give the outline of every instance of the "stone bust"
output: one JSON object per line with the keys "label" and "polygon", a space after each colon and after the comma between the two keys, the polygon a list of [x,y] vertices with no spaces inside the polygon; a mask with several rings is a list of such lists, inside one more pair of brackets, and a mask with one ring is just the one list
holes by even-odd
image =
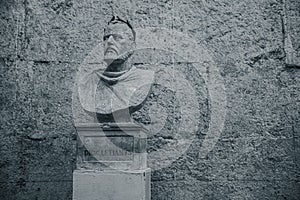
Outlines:
{"label": "stone bust", "polygon": [[97,70],[92,72],[82,79],[78,86],[79,98],[82,106],[87,112],[97,113],[98,122],[131,122],[130,114],[138,109],[146,99],[150,92],[154,77],[154,72],[149,70],[138,69],[130,62],[130,58],[136,49],[135,38],[136,40],[136,34],[133,28],[129,22],[122,19],[115,15],[108,23],[104,31],[103,44],[104,42],[104,60],[106,64],[106,69],[102,71]]}

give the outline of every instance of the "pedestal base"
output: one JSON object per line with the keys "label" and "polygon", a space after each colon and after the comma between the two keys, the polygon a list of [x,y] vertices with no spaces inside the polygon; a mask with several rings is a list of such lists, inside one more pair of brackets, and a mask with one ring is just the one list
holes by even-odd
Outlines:
{"label": "pedestal base", "polygon": [[91,171],[75,170],[73,173],[73,200],[150,200],[151,197],[150,192],[150,169],[148,168],[143,170],[123,171]]}

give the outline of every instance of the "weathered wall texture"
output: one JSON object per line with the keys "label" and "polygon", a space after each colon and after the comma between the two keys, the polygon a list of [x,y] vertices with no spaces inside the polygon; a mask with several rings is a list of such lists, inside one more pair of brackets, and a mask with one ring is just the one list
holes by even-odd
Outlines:
{"label": "weathered wall texture", "polygon": [[[152,200],[229,199],[300,199],[300,131],[299,127],[300,75],[300,68],[287,68],[285,64],[284,37],[287,29],[282,26],[287,13],[294,50],[300,55],[300,3],[296,0],[192,0],[188,1],[178,0],[163,1],[149,0],[120,1],[70,0],[0,0],[0,78],[1,82],[0,153],[0,199],[56,199],[72,199],[72,172],[75,163],[76,137],[72,113],[72,92],[77,70],[86,55],[102,40],[101,36],[104,23],[110,19],[112,11],[128,16],[136,27],[162,27],[184,32],[199,43],[206,46],[221,73],[225,86],[227,103],[226,110],[227,114],[223,131],[213,150],[202,159],[197,152],[201,147],[201,136],[195,140],[187,151],[168,167],[152,173]],[[287,12],[284,11],[284,3],[289,5]]]}

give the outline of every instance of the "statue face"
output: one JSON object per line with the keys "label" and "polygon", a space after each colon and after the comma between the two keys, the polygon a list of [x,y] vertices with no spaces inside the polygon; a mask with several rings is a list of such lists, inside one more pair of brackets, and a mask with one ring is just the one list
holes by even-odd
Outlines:
{"label": "statue face", "polygon": [[125,24],[118,23],[116,24],[110,24],[105,31],[104,36],[104,60],[111,61],[132,50],[134,46],[134,42],[133,35],[130,28]]}

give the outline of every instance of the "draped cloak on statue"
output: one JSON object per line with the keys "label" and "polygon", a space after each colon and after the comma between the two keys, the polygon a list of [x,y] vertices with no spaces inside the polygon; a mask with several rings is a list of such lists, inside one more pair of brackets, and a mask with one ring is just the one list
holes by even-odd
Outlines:
{"label": "draped cloak on statue", "polygon": [[79,97],[81,104],[85,110],[95,113],[104,114],[110,114],[117,111],[136,107],[143,103],[143,102],[147,97],[151,89],[152,84],[154,80],[154,71],[139,69],[133,66],[130,70],[126,71],[118,72],[108,72],[94,71],[90,73],[85,75],[80,81],[78,87]]}

